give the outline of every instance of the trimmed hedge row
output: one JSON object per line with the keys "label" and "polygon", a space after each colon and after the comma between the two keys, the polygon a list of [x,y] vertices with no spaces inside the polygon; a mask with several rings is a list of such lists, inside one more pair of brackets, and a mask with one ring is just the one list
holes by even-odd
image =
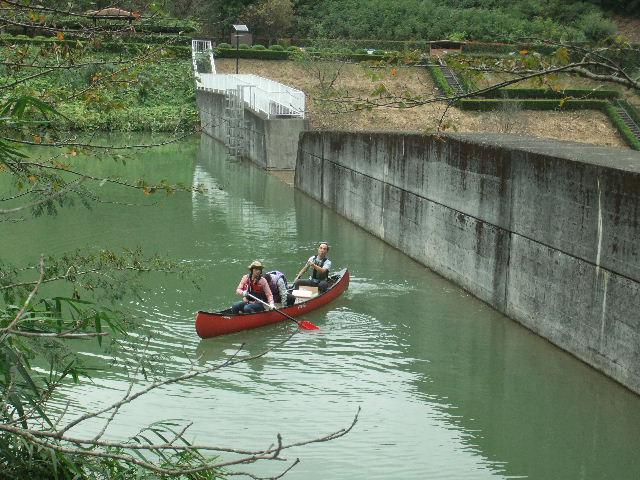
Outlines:
{"label": "trimmed hedge row", "polygon": [[[524,109],[542,111],[557,110],[581,110],[588,109],[601,111],[606,114],[613,124],[618,130],[627,144],[633,149],[640,150],[640,142],[626,124],[616,110],[615,106],[610,102],[606,100],[567,100],[547,99],[525,99],[516,101]],[[483,99],[461,99],[455,105],[462,110],[489,111],[498,109],[508,102],[515,102],[515,100]]]}
{"label": "trimmed hedge row", "polygon": [[439,90],[447,96],[453,96],[455,93],[452,87],[450,86],[441,70],[436,66],[428,66],[427,69]]}
{"label": "trimmed hedge row", "polygon": [[615,99],[621,97],[621,92],[614,90],[569,89],[557,91],[541,88],[502,88],[481,94],[482,98],[491,98],[498,99],[502,98],[511,99],[547,99],[572,97],[578,99]]}
{"label": "trimmed hedge row", "polygon": [[613,104],[606,102],[603,111],[604,111],[621,134],[626,143],[634,150],[640,150],[640,142],[621,117]]}
{"label": "trimmed hedge row", "polygon": [[394,51],[415,50],[420,50],[425,51],[429,49],[429,42],[421,40],[415,41],[400,41],[372,39],[321,39],[291,38],[291,44],[312,47],[315,45],[322,45],[322,48],[339,48],[368,49]]}
{"label": "trimmed hedge row", "polygon": [[[523,109],[532,110],[570,110],[591,109],[602,110],[604,105],[610,103],[603,100],[586,100],[530,99],[522,99],[516,101]],[[498,109],[507,102],[513,102],[516,100],[484,99],[462,99],[457,102],[457,106],[462,110],[489,111]]]}
{"label": "trimmed hedge row", "polygon": [[214,48],[214,56],[218,58],[236,58],[251,59],[274,60],[286,60],[290,58],[291,52],[285,51],[262,50],[242,49],[237,50],[234,48],[230,49],[224,48]]}
{"label": "trimmed hedge row", "polygon": [[467,42],[462,48],[463,53],[476,54],[493,54],[506,55],[514,52],[518,52],[522,50],[526,50],[539,53],[545,55],[552,55],[558,48],[546,45],[516,44],[490,43],[472,42]]}
{"label": "trimmed hedge row", "polygon": [[[255,49],[240,48],[237,50],[234,48],[221,48],[219,47],[214,49],[214,55],[218,58],[237,58],[267,60],[287,60],[302,53],[298,48],[294,51],[289,50]],[[368,61],[380,61],[384,60],[392,62],[398,56],[393,52],[387,52],[383,55],[379,54],[360,54],[343,52],[317,51],[304,52],[312,57],[311,58],[323,59],[348,60],[357,62]]]}

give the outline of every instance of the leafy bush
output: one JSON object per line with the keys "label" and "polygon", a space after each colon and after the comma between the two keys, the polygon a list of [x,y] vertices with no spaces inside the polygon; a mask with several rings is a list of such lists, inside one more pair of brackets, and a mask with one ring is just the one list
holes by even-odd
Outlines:
{"label": "leafy bush", "polygon": [[632,149],[636,150],[640,150],[640,142],[624,121],[616,109],[611,103],[608,102],[602,110],[606,113],[625,141]]}
{"label": "leafy bush", "polygon": [[507,99],[520,98],[559,99],[569,97],[576,99],[613,99],[621,97],[620,91],[612,90],[571,89],[566,89],[559,91],[541,88],[503,88],[481,94],[483,98],[505,98]]}
{"label": "leafy bush", "polygon": [[275,44],[270,47],[270,50],[275,51],[283,51],[286,49],[281,45]]}
{"label": "leafy bush", "polygon": [[245,50],[251,49],[249,48],[251,47],[247,44],[242,43],[238,45],[238,49]]}
{"label": "leafy bush", "polygon": [[[584,109],[603,110],[609,102],[601,100],[576,100],[554,99],[523,99],[518,101],[523,109],[532,110],[580,110]],[[457,106],[463,110],[469,110],[490,111],[502,107],[505,102],[510,102],[514,100],[483,99],[462,99],[457,102]]]}
{"label": "leafy bush", "polygon": [[252,50],[266,50],[266,47],[264,45],[258,44],[256,44],[251,47]]}
{"label": "leafy bush", "polygon": [[228,49],[232,48],[231,44],[222,42],[217,45],[217,48],[224,49]]}
{"label": "leafy bush", "polygon": [[289,58],[292,52],[283,51],[263,50],[241,49],[237,51],[233,48],[227,49],[218,48],[214,50],[216,58],[240,58],[268,60],[285,60]]}
{"label": "leafy bush", "polygon": [[300,52],[300,48],[296,46],[291,46],[287,48],[287,51],[292,52]]}
{"label": "leafy bush", "polygon": [[438,89],[446,96],[451,96],[455,94],[452,88],[447,81],[439,67],[433,66],[429,66],[428,70],[432,77]]}

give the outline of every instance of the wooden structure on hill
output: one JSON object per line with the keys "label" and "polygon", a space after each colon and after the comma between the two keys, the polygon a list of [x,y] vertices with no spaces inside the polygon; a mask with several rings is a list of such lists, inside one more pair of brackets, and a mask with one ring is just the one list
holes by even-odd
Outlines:
{"label": "wooden structure on hill", "polygon": [[118,8],[114,7],[109,7],[98,10],[85,12],[85,16],[86,15],[94,20],[94,25],[98,19],[121,20],[127,20],[131,22],[140,18],[140,12],[133,12]]}

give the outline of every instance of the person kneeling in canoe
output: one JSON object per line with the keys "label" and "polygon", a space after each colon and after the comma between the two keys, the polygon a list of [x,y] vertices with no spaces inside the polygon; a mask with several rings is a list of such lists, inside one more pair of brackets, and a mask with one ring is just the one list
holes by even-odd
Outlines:
{"label": "person kneeling in canoe", "polygon": [[[318,248],[317,255],[310,257],[307,262],[294,279],[294,288],[298,290],[300,286],[313,286],[317,287],[321,293],[325,292],[329,287],[328,278],[331,267],[331,262],[327,256],[329,249],[329,244],[326,242],[321,242]],[[311,268],[312,270],[311,276],[305,280],[300,280],[300,277]]]}
{"label": "person kneeling in canoe", "polygon": [[248,297],[248,293],[268,304],[272,310],[274,307],[273,295],[266,279],[262,277],[263,264],[256,260],[249,265],[249,274],[243,276],[236,290],[237,294],[243,297],[242,301],[237,302],[231,307],[234,314],[243,313],[252,313],[262,311],[265,309],[264,305],[260,302]]}

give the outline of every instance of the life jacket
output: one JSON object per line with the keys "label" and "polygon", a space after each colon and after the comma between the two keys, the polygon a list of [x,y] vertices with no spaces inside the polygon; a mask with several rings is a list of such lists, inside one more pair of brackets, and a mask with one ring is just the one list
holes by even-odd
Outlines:
{"label": "life jacket", "polygon": [[[250,274],[248,277],[246,290],[252,295],[259,298],[265,302],[267,302],[266,294],[264,291],[263,285],[259,283],[262,278],[262,276],[258,278],[257,282],[253,282]],[[249,298],[250,302],[252,300]]]}
{"label": "life jacket", "polygon": [[[314,268],[312,272],[311,278],[318,281],[326,280],[328,277],[328,271],[326,271],[322,273],[317,272]],[[326,257],[320,261],[316,255],[314,258],[314,264],[322,268],[324,264],[327,259]]]}
{"label": "life jacket", "polygon": [[282,278],[287,287],[287,280],[283,272],[277,271],[272,271],[267,273],[270,277],[270,283],[269,281],[270,288],[272,292],[274,303],[283,303],[286,299],[283,300],[280,295],[279,289],[277,285],[279,279]]}

